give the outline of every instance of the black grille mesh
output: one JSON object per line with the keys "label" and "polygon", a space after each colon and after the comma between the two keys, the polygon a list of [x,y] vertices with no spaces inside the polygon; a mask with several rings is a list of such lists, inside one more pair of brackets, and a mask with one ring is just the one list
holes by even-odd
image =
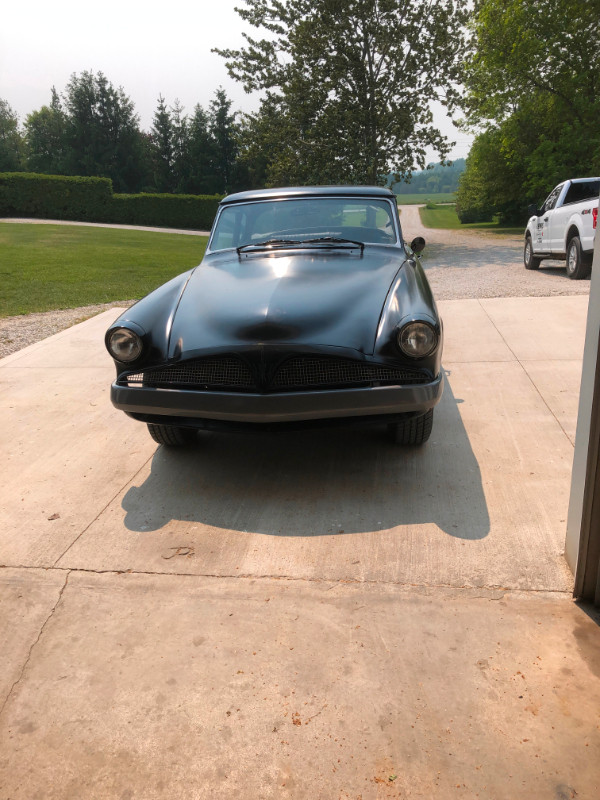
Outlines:
{"label": "black grille mesh", "polygon": [[275,388],[283,388],[317,386],[330,386],[377,382],[388,382],[400,384],[426,383],[429,379],[421,373],[400,369],[342,359],[313,357],[297,357],[289,360],[279,368],[271,384]]}
{"label": "black grille mesh", "polygon": [[[376,383],[385,383],[403,385],[426,383],[430,380],[427,375],[408,369],[396,368],[339,358],[312,356],[299,356],[287,360],[277,370],[267,386],[261,387],[263,391],[273,390],[281,391],[320,387],[338,387],[346,385],[362,385]],[[215,388],[235,390],[258,391],[257,382],[249,366],[239,358],[232,357],[215,357],[186,361],[158,369],[149,370],[125,376],[123,382],[130,386],[168,387]]]}
{"label": "black grille mesh", "polygon": [[157,370],[150,370],[127,376],[126,380],[129,385],[142,384],[148,386],[158,386],[183,385],[199,387],[205,386],[247,389],[254,388],[255,384],[253,377],[247,365],[239,359],[231,357],[223,358],[208,358],[183,362]]}

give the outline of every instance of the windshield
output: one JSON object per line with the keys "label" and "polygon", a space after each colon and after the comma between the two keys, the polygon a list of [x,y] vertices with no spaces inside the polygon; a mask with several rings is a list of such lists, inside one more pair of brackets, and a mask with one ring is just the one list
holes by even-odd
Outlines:
{"label": "windshield", "polygon": [[210,250],[214,251],[256,244],[279,238],[287,240],[304,241],[325,237],[332,237],[366,243],[393,244],[397,242],[391,204],[384,199],[327,197],[274,200],[234,204],[223,208],[216,224],[210,243]]}

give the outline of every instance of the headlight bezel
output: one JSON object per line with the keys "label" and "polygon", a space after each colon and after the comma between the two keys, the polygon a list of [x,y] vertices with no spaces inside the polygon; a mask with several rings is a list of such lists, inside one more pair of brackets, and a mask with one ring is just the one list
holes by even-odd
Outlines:
{"label": "headlight bezel", "polygon": [[[396,344],[401,353],[407,357],[416,360],[426,358],[432,355],[438,347],[440,338],[439,332],[431,322],[423,319],[411,319],[399,326],[396,331]],[[416,352],[407,345],[406,340],[411,331],[420,326],[430,337],[430,343],[428,347],[420,352]]]}
{"label": "headlight bezel", "polygon": [[[113,328],[107,332],[106,341],[106,346],[109,353],[113,359],[123,364],[131,364],[138,360],[141,356],[144,350],[144,343],[141,335],[130,327],[124,325]],[[118,352],[114,346],[113,341],[114,337],[125,334],[135,345],[132,349],[130,354],[122,353]]]}

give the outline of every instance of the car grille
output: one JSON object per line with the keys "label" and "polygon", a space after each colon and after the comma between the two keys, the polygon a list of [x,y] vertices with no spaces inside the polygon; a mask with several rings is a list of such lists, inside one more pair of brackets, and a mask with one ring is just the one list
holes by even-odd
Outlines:
{"label": "car grille", "polygon": [[431,379],[427,374],[410,369],[389,367],[365,362],[333,357],[301,356],[288,359],[275,370],[274,374],[268,369],[261,369],[262,381],[251,365],[234,356],[206,358],[186,361],[160,368],[147,370],[123,376],[120,381],[129,386],[145,386],[159,388],[220,389],[218,390],[265,392],[271,391],[280,392],[330,388],[342,388],[346,386],[369,386],[375,384],[410,385],[426,383]]}
{"label": "car grille", "polygon": [[336,358],[310,357],[296,357],[285,362],[277,371],[272,382],[272,387],[281,389],[324,386],[331,387],[352,384],[367,384],[384,382],[395,384],[411,384],[428,382],[429,378],[422,373],[401,369]]}
{"label": "car grille", "polygon": [[130,385],[141,384],[152,387],[161,387],[182,386],[198,388],[213,387],[235,389],[255,389],[255,382],[248,366],[239,359],[232,357],[215,357],[186,361],[160,369],[150,370],[126,376],[125,380]]}

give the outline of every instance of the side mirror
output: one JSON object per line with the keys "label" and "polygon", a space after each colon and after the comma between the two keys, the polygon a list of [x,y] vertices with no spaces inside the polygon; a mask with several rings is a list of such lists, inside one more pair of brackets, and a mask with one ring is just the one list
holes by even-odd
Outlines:
{"label": "side mirror", "polygon": [[410,244],[410,247],[415,254],[418,254],[422,252],[426,244],[425,239],[419,236],[414,238]]}
{"label": "side mirror", "polygon": [[541,215],[541,211],[538,209],[536,204],[532,204],[528,206],[528,214],[531,218],[531,216],[536,216],[536,217]]}

